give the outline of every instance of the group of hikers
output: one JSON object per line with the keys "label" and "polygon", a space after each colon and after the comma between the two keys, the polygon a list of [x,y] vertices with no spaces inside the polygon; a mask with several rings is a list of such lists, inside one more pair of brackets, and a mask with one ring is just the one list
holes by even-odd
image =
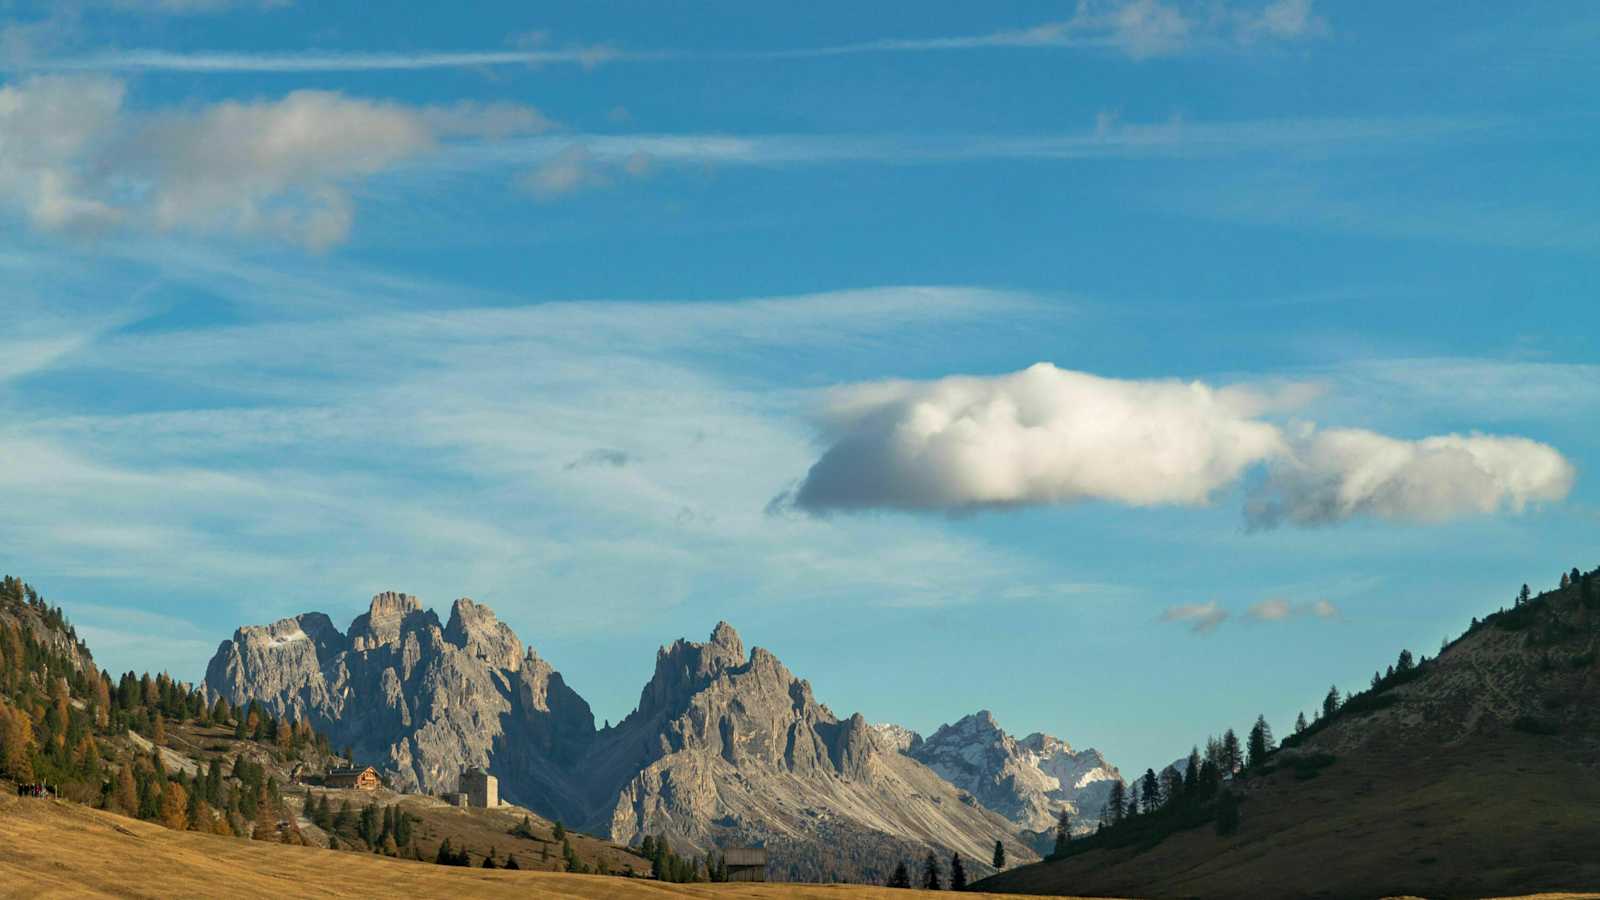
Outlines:
{"label": "group of hikers", "polygon": [[18,785],[18,797],[44,798],[54,798],[56,794],[55,789],[50,785],[40,782],[33,783],[22,783]]}

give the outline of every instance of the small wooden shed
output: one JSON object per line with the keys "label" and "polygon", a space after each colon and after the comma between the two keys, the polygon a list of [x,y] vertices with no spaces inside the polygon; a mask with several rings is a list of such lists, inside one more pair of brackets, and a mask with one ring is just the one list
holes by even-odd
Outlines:
{"label": "small wooden shed", "polygon": [[727,867],[729,880],[735,882],[765,882],[768,856],[766,848],[728,848],[722,852]]}

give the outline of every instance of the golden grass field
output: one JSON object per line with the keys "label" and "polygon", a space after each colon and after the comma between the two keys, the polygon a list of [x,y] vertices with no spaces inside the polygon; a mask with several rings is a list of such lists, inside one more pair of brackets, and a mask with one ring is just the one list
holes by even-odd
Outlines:
{"label": "golden grass field", "polygon": [[909,892],[871,887],[811,885],[676,885],[612,877],[452,868],[350,852],[286,846],[168,830],[159,826],[68,803],[0,797],[0,895],[7,897],[224,897],[234,900],[253,897],[545,897],[590,900],[670,898],[782,898],[832,900],[847,898],[905,898]]}
{"label": "golden grass field", "polygon": [[[889,900],[927,894],[867,886],[780,884],[756,885],[676,885],[611,877],[451,868],[349,852],[287,846],[169,830],[147,823],[68,803],[0,796],[0,896],[39,898],[131,897],[169,898],[338,897],[540,897],[582,900],[672,900],[677,897],[723,900]],[[1600,898],[1600,894],[1537,894],[1537,900]],[[1016,895],[963,894],[991,898]]]}

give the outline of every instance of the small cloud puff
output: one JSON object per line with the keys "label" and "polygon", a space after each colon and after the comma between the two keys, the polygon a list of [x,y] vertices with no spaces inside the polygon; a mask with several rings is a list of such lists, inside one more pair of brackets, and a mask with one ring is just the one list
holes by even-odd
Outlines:
{"label": "small cloud puff", "polygon": [[1205,603],[1184,604],[1172,606],[1163,611],[1159,620],[1163,622],[1182,622],[1188,624],[1191,631],[1197,634],[1206,634],[1213,631],[1230,617],[1230,613],[1220,607],[1216,600]]}

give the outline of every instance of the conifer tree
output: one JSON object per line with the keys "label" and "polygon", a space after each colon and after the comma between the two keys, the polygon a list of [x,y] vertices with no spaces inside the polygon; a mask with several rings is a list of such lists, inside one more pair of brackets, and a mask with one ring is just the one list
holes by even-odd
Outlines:
{"label": "conifer tree", "polygon": [[515,854],[511,854],[508,859],[505,866],[506,870],[520,870],[521,867],[516,858]]}
{"label": "conifer tree", "polygon": [[908,869],[904,861],[899,861],[888,881],[886,886],[890,888],[898,888],[909,889],[911,885],[910,877]]}
{"label": "conifer tree", "polygon": [[1327,719],[1336,714],[1342,703],[1341,695],[1336,686],[1330,686],[1330,689],[1323,702],[1322,707],[1322,718]]}
{"label": "conifer tree", "polygon": [[1119,779],[1113,781],[1102,819],[1103,823],[1109,825],[1119,824],[1124,819],[1126,807],[1126,785]]}
{"label": "conifer tree", "polygon": [[925,859],[922,886],[924,890],[937,891],[942,889],[942,880],[938,860],[935,854],[930,851]]}
{"label": "conifer tree", "polygon": [[1003,870],[1006,865],[1006,853],[1002,840],[996,839],[992,860],[992,867],[997,870]]}
{"label": "conifer tree", "polygon": [[1193,745],[1191,751],[1187,759],[1183,776],[1183,792],[1186,797],[1192,797],[1197,793],[1202,765],[1198,747]]}
{"label": "conifer tree", "polygon": [[1259,715],[1248,736],[1248,765],[1253,768],[1264,765],[1268,754],[1272,751],[1274,742],[1271,730],[1263,715]]}
{"label": "conifer tree", "polygon": [[1161,787],[1158,777],[1153,769],[1147,768],[1146,772],[1141,779],[1143,805],[1146,812],[1151,812],[1160,807],[1162,803],[1162,794]]}
{"label": "conifer tree", "polygon": [[1236,773],[1242,768],[1244,760],[1239,741],[1233,729],[1229,728],[1225,732],[1222,740],[1221,751],[1221,768],[1224,775],[1230,777]]}
{"label": "conifer tree", "polygon": [[959,853],[954,853],[951,860],[950,879],[950,890],[955,891],[965,891],[967,884],[966,874]]}
{"label": "conifer tree", "polygon": [[1064,807],[1059,811],[1054,846],[1053,855],[1061,856],[1066,853],[1071,839],[1070,830],[1071,821],[1069,811]]}
{"label": "conifer tree", "polygon": [[1294,733],[1298,735],[1302,734],[1307,730],[1308,726],[1303,711],[1297,713],[1297,717],[1294,726]]}
{"label": "conifer tree", "polygon": [[481,867],[485,869],[494,869],[499,868],[497,857],[496,849],[491,847],[489,854],[485,857]]}
{"label": "conifer tree", "polygon": [[447,836],[440,845],[436,853],[435,859],[435,863],[441,865],[454,865],[455,861],[455,854],[449,838]]}

